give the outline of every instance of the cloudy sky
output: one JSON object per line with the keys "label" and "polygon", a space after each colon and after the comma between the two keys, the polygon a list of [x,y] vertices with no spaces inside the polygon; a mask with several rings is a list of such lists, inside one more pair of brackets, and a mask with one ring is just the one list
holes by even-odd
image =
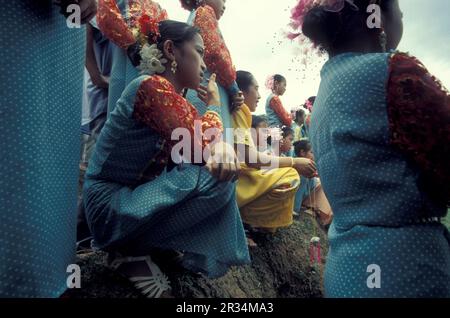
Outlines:
{"label": "cloudy sky", "polygon": [[[268,75],[278,73],[285,75],[288,81],[288,88],[283,100],[286,109],[299,106],[308,96],[316,95],[320,80],[319,73],[325,58],[318,58],[309,59],[306,69],[302,63],[303,56],[298,43],[286,39],[283,35],[289,22],[290,8],[296,5],[296,0],[226,0],[227,11],[220,22],[222,32],[230,50],[237,69],[250,71],[255,75],[260,85],[260,92],[263,97],[256,113],[263,113],[265,100],[270,92],[265,89],[264,82]],[[450,11],[450,0],[400,0],[400,5],[404,15],[405,32],[399,49],[410,53],[418,57],[436,77],[440,79],[450,90],[450,20],[447,15]],[[159,0],[162,6],[166,8],[170,18],[175,20],[186,21],[189,13],[181,8],[178,0]]]}

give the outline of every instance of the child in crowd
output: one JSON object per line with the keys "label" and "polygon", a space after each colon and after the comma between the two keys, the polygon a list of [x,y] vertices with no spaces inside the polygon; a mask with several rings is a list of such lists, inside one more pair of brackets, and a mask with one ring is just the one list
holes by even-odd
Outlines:
{"label": "child in crowd", "polygon": [[[295,157],[293,146],[294,138],[294,131],[292,128],[283,126],[281,129],[282,133],[282,138],[279,143],[279,150],[280,156],[287,157]],[[278,151],[278,149],[274,149],[274,151]]]}
{"label": "child in crowd", "polygon": [[306,116],[305,110],[299,109],[295,111],[294,116],[294,122],[292,126],[292,128],[294,132],[294,142],[299,141],[305,137],[303,133],[304,131],[304,127]]}
{"label": "child in crowd", "polygon": [[301,131],[302,133],[303,138],[305,138],[309,139],[309,130],[311,123],[312,113],[315,100],[316,97],[314,96],[308,98],[303,106],[308,112],[305,116],[305,119],[304,124]]}
{"label": "child in crowd", "polygon": [[[295,199],[294,210],[297,213],[301,212],[302,208],[309,210],[318,217],[318,220],[322,226],[326,227],[330,225],[332,220],[333,215],[331,207],[326,197],[320,182],[320,178],[308,178],[301,176],[301,183]],[[312,150],[311,143],[305,139],[304,140],[298,141],[294,143],[294,151],[296,157],[305,158],[312,160],[315,160]]]}
{"label": "child in crowd", "polygon": [[287,81],[285,77],[281,75],[277,74],[269,77],[266,83],[266,88],[272,91],[272,92],[267,99],[265,108],[268,120],[269,127],[280,127],[284,126],[291,127],[292,123],[292,119],[290,114],[284,107],[281,101],[280,97],[285,94],[287,85]]}

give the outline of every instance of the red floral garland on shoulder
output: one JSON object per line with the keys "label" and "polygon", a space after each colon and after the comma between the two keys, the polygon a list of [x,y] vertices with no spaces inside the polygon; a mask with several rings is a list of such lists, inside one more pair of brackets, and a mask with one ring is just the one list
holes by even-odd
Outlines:
{"label": "red floral garland on shoulder", "polygon": [[450,195],[450,168],[449,164],[450,160],[450,94],[442,85],[440,81],[430,74],[423,64],[416,58],[404,53],[396,53],[391,56],[389,67],[388,96],[388,112],[391,144],[412,160],[421,171],[427,183],[427,187],[432,186],[433,195],[438,195],[440,199],[449,201]]}
{"label": "red floral garland on shoulder", "polygon": [[130,17],[127,24],[115,0],[98,0],[97,23],[102,33],[115,44],[123,49],[127,48],[138,41],[140,32],[145,35],[155,31],[155,26],[161,21],[169,19],[167,13],[158,3],[151,0],[140,1],[136,0],[128,0]]}
{"label": "red floral garland on shoulder", "polygon": [[[203,138],[203,134],[210,129],[216,129],[219,136],[223,131],[223,126],[220,117],[216,112],[208,111],[202,116],[199,115],[195,107],[189,103],[186,99],[176,92],[172,83],[163,77],[155,75],[149,77],[142,82],[137,92],[134,107],[133,117],[139,122],[149,127],[161,135],[162,138],[166,140],[166,153],[170,154],[172,147],[178,142],[171,140],[172,134],[175,129],[182,128],[187,129],[190,134],[192,142],[192,147],[200,147],[205,148],[213,141]],[[196,131],[196,120],[197,124],[201,124],[200,131]]]}
{"label": "red floral garland on shoulder", "polygon": [[199,7],[196,11],[196,16],[194,21],[194,25],[199,28],[205,44],[205,53],[204,60],[209,71],[217,74],[217,79],[219,83],[226,88],[230,87],[236,80],[236,70],[233,64],[230,52],[224,40],[220,31],[218,21],[214,10],[211,6],[205,5]]}

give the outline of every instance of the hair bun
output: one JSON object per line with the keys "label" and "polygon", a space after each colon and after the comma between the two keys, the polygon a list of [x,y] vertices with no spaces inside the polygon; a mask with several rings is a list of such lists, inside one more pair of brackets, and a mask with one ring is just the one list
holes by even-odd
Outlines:
{"label": "hair bun", "polygon": [[140,56],[141,45],[137,42],[127,48],[127,54],[131,62],[134,67],[138,67],[140,65],[141,61],[141,54]]}
{"label": "hair bun", "polygon": [[302,31],[304,35],[308,37],[312,42],[317,44],[324,48],[329,48],[335,40],[336,36],[341,28],[341,23],[337,14],[324,10],[324,7],[318,6],[313,8],[305,15],[304,22],[302,27]]}
{"label": "hair bun", "polygon": [[191,11],[196,9],[204,4],[204,0],[180,0],[182,7],[187,10]]}

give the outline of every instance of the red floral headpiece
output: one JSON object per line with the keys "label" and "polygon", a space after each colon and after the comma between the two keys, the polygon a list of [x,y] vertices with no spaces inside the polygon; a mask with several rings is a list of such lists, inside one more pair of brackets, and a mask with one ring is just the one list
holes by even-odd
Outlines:
{"label": "red floral headpiece", "polygon": [[[353,0],[298,0],[296,6],[291,10],[290,27],[290,31],[286,33],[286,37],[291,40],[297,39],[300,45],[300,50],[302,57],[301,64],[307,67],[312,60],[313,64],[316,58],[312,59],[312,56],[319,57],[323,56],[324,50],[315,43],[314,43],[303,34],[302,30],[305,18],[308,12],[314,8],[320,6],[326,11],[340,14],[339,13],[345,8],[346,4],[349,5],[352,10],[358,11],[359,9]],[[376,2],[380,0],[370,0]]]}
{"label": "red floral headpiece", "polygon": [[153,19],[151,19],[149,15],[145,14],[143,14],[138,20],[138,24],[140,33],[148,37],[149,37],[149,39],[152,43],[156,43],[159,37],[160,37],[159,24],[160,21]]}
{"label": "red floral headpiece", "polygon": [[275,81],[275,75],[270,75],[266,80],[265,85],[268,90],[272,90],[274,89]]}
{"label": "red floral headpiece", "polygon": [[312,103],[309,99],[307,100],[306,101],[304,105],[304,108],[308,110],[310,112],[312,112],[313,106],[314,105],[313,102]]}
{"label": "red floral headpiece", "polygon": [[98,0],[97,22],[101,30],[110,40],[121,48],[126,49],[138,41],[140,45],[144,45],[148,39],[147,36],[150,35],[154,38],[150,40],[155,42],[159,35],[159,22],[169,19],[167,13],[156,1],[130,1],[129,12],[129,18],[125,20],[115,0]]}
{"label": "red floral headpiece", "polygon": [[313,8],[319,6],[323,6],[325,11],[333,12],[337,13],[343,11],[346,2],[355,10],[359,10],[359,8],[355,5],[354,0],[299,0],[297,4],[291,11],[291,21],[290,25],[294,32],[287,33],[288,38],[292,40],[298,37],[302,34],[301,31],[304,21],[306,14]]}
{"label": "red floral headpiece", "polygon": [[160,36],[159,25],[160,22],[168,19],[168,16],[166,10],[162,9],[158,3],[154,2],[149,6],[133,4],[130,8],[131,21],[131,25],[133,32],[138,41],[143,45],[148,41],[155,44]]}

